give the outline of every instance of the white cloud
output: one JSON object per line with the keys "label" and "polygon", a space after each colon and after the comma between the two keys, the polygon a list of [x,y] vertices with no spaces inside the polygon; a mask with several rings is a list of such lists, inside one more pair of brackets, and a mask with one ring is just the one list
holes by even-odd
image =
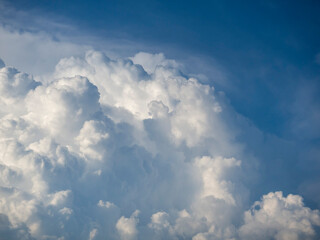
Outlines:
{"label": "white cloud", "polygon": [[116,206],[112,203],[108,201],[105,202],[101,200],[99,200],[98,205],[100,207],[107,208],[108,209],[114,207]]}
{"label": "white cloud", "polygon": [[200,190],[194,198],[193,202],[188,208],[178,212],[176,217],[165,212],[159,212],[152,215],[149,227],[154,230],[156,235],[163,236],[167,235],[167,238],[208,239],[230,239],[236,236],[236,229],[234,225],[238,213],[241,208],[241,201],[235,202],[234,193],[239,194],[239,191],[235,191],[234,185],[229,179],[232,172],[227,172],[240,166],[240,162],[233,158],[225,159],[221,157],[211,158],[206,156],[194,159],[194,172],[200,180],[198,185]]}
{"label": "white cloud", "polygon": [[24,104],[22,101],[26,95],[29,91],[36,88],[36,87],[41,84],[33,80],[32,76],[28,75],[29,74],[19,72],[18,70],[12,67],[5,67],[3,64],[3,67],[0,66],[0,107],[1,105],[0,111],[0,115],[4,115],[6,113],[14,113],[23,111]]}
{"label": "white cloud", "polygon": [[320,226],[320,214],[318,210],[312,210],[304,206],[301,196],[289,194],[286,198],[283,196],[282,192],[272,192],[263,196],[261,200],[256,202],[245,214],[245,224],[240,229],[240,236],[244,239],[271,239],[282,240],[315,239],[315,226]]}
{"label": "white cloud", "polygon": [[221,157],[218,157],[214,159],[208,157],[197,158],[195,164],[201,172],[203,184],[203,188],[202,197],[212,196],[218,199],[221,199],[225,201],[230,204],[235,204],[235,201],[230,192],[229,189],[232,188],[232,183],[225,180],[226,168],[239,167],[241,162],[233,158],[225,159]]}
{"label": "white cloud", "polygon": [[129,217],[131,218],[127,218],[123,216],[119,219],[116,225],[116,227],[122,240],[127,240],[136,239],[138,234],[138,231],[136,227],[139,221],[138,217],[139,213],[139,211],[137,210]]}
{"label": "white cloud", "polygon": [[[95,52],[88,52],[84,59],[78,58],[74,58],[62,59],[56,67],[55,77],[73,77],[78,74],[80,74],[88,78],[93,84],[97,86],[100,93],[100,103],[104,106],[120,108],[127,111],[134,117],[134,121],[126,115],[119,119],[119,115],[115,116],[109,116],[116,121],[124,121],[134,123],[137,121],[149,118],[150,114],[154,118],[164,116],[170,113],[169,123],[171,127],[170,132],[171,136],[176,144],[184,142],[189,146],[194,146],[206,138],[215,138],[217,142],[224,141],[229,141],[230,136],[219,115],[221,111],[221,107],[219,103],[215,98],[213,94],[213,89],[206,85],[202,85],[194,78],[189,79],[181,75],[179,69],[157,65],[154,71],[151,75],[147,74],[141,66],[133,64],[130,60],[111,60],[101,53]],[[228,150],[229,153],[235,147],[231,147]],[[222,149],[222,147],[216,149]]]}
{"label": "white cloud", "polygon": [[169,216],[166,212],[157,212],[151,216],[151,223],[148,224],[149,227],[156,230],[157,231],[165,229],[169,227],[170,225],[169,220],[168,222]]}
{"label": "white cloud", "polygon": [[99,231],[95,228],[96,229],[91,230],[89,236],[89,240],[93,240],[96,236],[98,232]]}
{"label": "white cloud", "polygon": [[50,204],[55,206],[59,205],[64,204],[64,203],[67,199],[69,196],[71,192],[70,190],[63,190],[65,191],[60,191],[50,195],[49,197],[50,199]]}
{"label": "white cloud", "polygon": [[61,209],[60,208],[59,212],[64,215],[71,215],[73,211],[72,210],[72,209],[65,207]]}
{"label": "white cloud", "polygon": [[[2,67],[0,71],[0,105],[4,106],[0,110],[0,212],[9,234],[14,234],[11,230],[21,229],[29,238],[102,239],[106,236],[110,239],[179,239],[237,239],[239,235],[251,237],[258,222],[270,213],[270,203],[265,196],[259,204],[263,210],[246,213],[245,224],[238,230],[247,200],[247,191],[242,183],[243,168],[248,163],[237,140],[237,132],[226,117],[231,116],[230,110],[212,87],[200,83],[197,79],[183,75],[179,64],[172,60],[168,60],[161,54],[156,55],[141,53],[130,59],[110,59],[101,52],[89,51],[83,57],[61,58],[53,73],[47,73],[40,83],[34,78],[11,67]],[[284,223],[292,222],[294,226],[301,222],[310,228],[306,230],[296,227],[290,232],[312,238],[313,225],[318,225],[318,213],[303,206],[298,196],[283,198],[276,194],[270,197],[276,199],[281,206],[278,217],[277,236],[282,240],[290,227]],[[259,225],[262,230],[257,238],[261,239],[269,232]],[[296,220],[299,213],[303,215],[302,220]]]}
{"label": "white cloud", "polygon": [[73,140],[85,121],[90,119],[94,113],[100,110],[100,107],[98,102],[99,94],[96,87],[93,85],[84,77],[77,76],[73,78],[64,78],[54,82],[48,86],[40,86],[33,91],[29,93],[26,99],[26,106],[28,113],[23,117],[28,121],[40,127],[58,140],[66,144]]}
{"label": "white cloud", "polygon": [[109,135],[106,131],[107,127],[103,125],[103,123],[91,120],[90,121],[86,121],[80,131],[80,134],[74,139],[79,143],[80,151],[80,152],[84,154],[84,156],[94,159],[101,160],[105,151],[105,145],[102,141],[108,139]]}

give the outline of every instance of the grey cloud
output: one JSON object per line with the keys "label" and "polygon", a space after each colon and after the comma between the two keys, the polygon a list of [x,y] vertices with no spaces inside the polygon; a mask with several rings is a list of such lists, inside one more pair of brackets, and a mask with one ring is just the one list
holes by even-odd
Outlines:
{"label": "grey cloud", "polygon": [[0,61],[0,68],[6,67],[5,66],[5,64],[3,60],[1,58]]}
{"label": "grey cloud", "polygon": [[27,227],[24,225],[14,227],[10,222],[7,216],[3,214],[0,214],[0,239],[3,240],[15,239],[28,240],[34,240],[34,238],[32,238],[30,233]]}

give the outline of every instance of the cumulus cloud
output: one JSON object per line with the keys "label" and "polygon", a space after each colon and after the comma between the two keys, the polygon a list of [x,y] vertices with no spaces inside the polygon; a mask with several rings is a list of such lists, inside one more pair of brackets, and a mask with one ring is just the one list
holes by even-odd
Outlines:
{"label": "cumulus cloud", "polygon": [[139,211],[137,210],[129,217],[131,218],[127,218],[123,216],[117,221],[116,228],[118,230],[121,239],[126,240],[136,239],[138,234],[138,231],[136,227],[139,221],[138,217],[139,213]]}
{"label": "cumulus cloud", "polygon": [[219,157],[215,159],[208,157],[203,157],[196,160],[195,165],[200,169],[202,177],[203,183],[203,190],[202,197],[212,196],[218,199],[221,199],[231,204],[235,204],[235,200],[229,192],[228,188],[230,188],[232,183],[226,181],[223,175],[225,175],[225,169],[231,167],[240,166],[240,161],[233,158],[225,159]]}
{"label": "cumulus cloud", "polygon": [[151,220],[148,226],[154,230],[154,234],[161,236],[165,235],[170,238],[203,239],[228,239],[236,236],[236,229],[234,225],[237,219],[236,215],[241,207],[241,201],[236,202],[233,196],[237,194],[234,188],[235,184],[230,181],[229,173],[232,168],[236,168],[240,166],[240,161],[233,158],[225,159],[221,157],[212,158],[205,156],[200,158],[196,158],[193,163],[194,168],[194,172],[201,179],[199,185],[200,190],[196,196],[188,209],[183,209],[173,216],[165,212],[159,212],[152,215]]}
{"label": "cumulus cloud", "polygon": [[320,226],[320,216],[318,210],[312,210],[304,206],[301,196],[289,194],[287,197],[284,197],[282,192],[271,192],[270,194],[264,195],[260,201],[255,202],[251,209],[245,212],[245,224],[240,229],[240,234],[243,239],[269,239],[284,240],[307,239],[314,239],[316,234],[314,226]]}
{"label": "cumulus cloud", "polygon": [[24,103],[21,103],[21,101],[31,89],[35,89],[41,83],[34,81],[32,77],[28,74],[19,72],[18,70],[12,67],[5,67],[4,63],[0,63],[0,94],[1,94],[0,99],[0,104],[1,108],[0,113],[2,115],[9,112],[12,113],[16,111],[23,111],[23,107]]}
{"label": "cumulus cloud", "polygon": [[96,87],[89,82],[88,79],[77,76],[72,79],[65,78],[54,82],[48,86],[40,86],[28,95],[26,99],[26,107],[28,112],[24,118],[28,121],[39,126],[45,130],[51,132],[48,134],[65,143],[74,138],[78,133],[79,128],[81,128],[85,120],[90,119],[91,115],[95,113],[99,110],[99,94]]}
{"label": "cumulus cloud", "polygon": [[0,194],[1,232],[19,239],[106,239],[161,239],[209,239],[268,238],[287,239],[292,236],[309,238],[316,237],[315,226],[319,226],[319,212],[311,210],[303,205],[301,197],[290,195],[285,198],[279,193],[269,193],[250,210],[246,212],[248,190],[242,182],[244,167],[249,163],[242,151],[242,145],[236,141],[238,131],[233,131],[226,118],[230,110],[215,89],[181,73],[180,65],[173,60],[168,60],[161,54],[139,53],[131,58],[112,59],[100,52],[88,51],[83,57],[62,58],[53,72],[40,82],[28,74],[2,64],[0,71]]}

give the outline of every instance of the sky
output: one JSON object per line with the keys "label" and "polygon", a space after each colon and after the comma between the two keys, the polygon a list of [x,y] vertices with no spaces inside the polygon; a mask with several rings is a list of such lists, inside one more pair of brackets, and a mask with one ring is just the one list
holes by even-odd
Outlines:
{"label": "sky", "polygon": [[320,4],[316,1],[93,1],[50,1],[0,0],[0,154],[0,232],[3,239],[273,239],[318,239],[320,235],[320,69]]}

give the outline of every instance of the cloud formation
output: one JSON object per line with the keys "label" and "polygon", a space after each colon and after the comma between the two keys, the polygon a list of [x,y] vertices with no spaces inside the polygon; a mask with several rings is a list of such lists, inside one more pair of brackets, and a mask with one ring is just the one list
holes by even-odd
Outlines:
{"label": "cloud formation", "polygon": [[319,212],[305,207],[300,196],[292,195],[284,198],[280,192],[266,194],[248,210],[248,190],[242,182],[246,164],[250,163],[244,156],[241,144],[236,141],[237,133],[226,118],[230,109],[213,87],[202,84],[195,78],[184,75],[175,60],[168,60],[161,54],[140,53],[129,59],[111,59],[101,52],[89,51],[82,57],[73,57],[61,59],[53,72],[40,82],[35,81],[33,77],[1,63],[0,76],[0,173],[0,229],[3,236],[21,239],[102,239],[147,239],[264,239],[315,238],[320,219]]}
{"label": "cloud formation", "polygon": [[315,231],[313,226],[320,226],[320,216],[318,210],[311,210],[304,206],[301,196],[289,194],[286,198],[281,191],[264,195],[260,201],[255,202],[251,209],[245,212],[245,224],[240,229],[240,235],[245,239],[274,239],[278,240],[311,239],[315,238]]}

